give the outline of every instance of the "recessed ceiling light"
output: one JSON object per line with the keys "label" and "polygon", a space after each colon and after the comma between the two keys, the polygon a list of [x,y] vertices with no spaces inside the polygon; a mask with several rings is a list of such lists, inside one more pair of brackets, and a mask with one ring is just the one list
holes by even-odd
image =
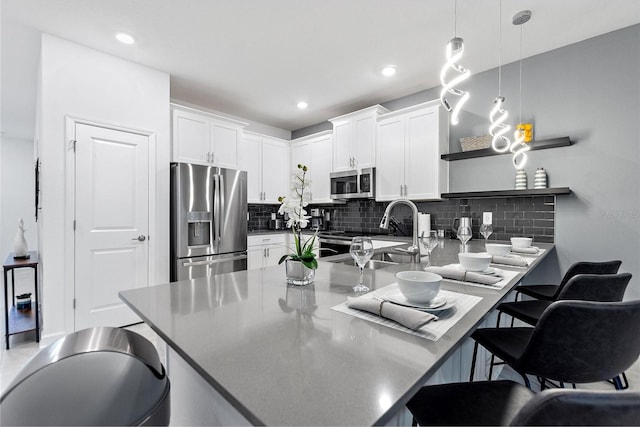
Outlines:
{"label": "recessed ceiling light", "polygon": [[114,36],[118,39],[117,40],[124,44],[133,44],[135,43],[135,39],[130,35],[125,33],[118,33]]}
{"label": "recessed ceiling light", "polygon": [[301,101],[297,103],[297,108],[301,109],[305,109],[309,106],[308,105],[306,102],[302,101]]}
{"label": "recessed ceiling light", "polygon": [[392,65],[386,65],[381,71],[382,75],[386,77],[388,77],[392,76],[396,74],[396,66]]}

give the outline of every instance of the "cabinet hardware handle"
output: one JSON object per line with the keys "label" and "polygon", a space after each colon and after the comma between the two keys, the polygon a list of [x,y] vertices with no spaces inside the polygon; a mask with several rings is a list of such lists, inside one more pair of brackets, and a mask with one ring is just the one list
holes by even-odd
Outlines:
{"label": "cabinet hardware handle", "polygon": [[233,261],[247,259],[247,255],[238,255],[240,256],[235,256],[231,257],[205,261],[187,262],[183,263],[184,268],[185,267],[190,267],[194,266],[209,265],[227,262],[229,261]]}

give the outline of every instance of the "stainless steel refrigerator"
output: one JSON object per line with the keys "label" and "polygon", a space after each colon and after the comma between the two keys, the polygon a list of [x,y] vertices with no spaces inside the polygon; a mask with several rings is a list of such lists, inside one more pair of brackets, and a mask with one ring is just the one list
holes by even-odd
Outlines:
{"label": "stainless steel refrigerator", "polygon": [[183,280],[204,277],[246,269],[247,263],[247,172],[210,166],[197,165],[184,163],[172,163],[170,175],[171,183],[170,201],[171,205],[170,222],[171,262],[170,275],[171,281]]}

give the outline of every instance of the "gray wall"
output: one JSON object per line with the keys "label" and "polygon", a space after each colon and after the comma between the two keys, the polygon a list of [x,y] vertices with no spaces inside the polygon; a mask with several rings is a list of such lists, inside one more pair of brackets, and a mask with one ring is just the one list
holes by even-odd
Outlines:
{"label": "gray wall", "polygon": [[[526,169],[530,182],[537,167],[544,167],[548,173],[550,186],[570,186],[573,192],[571,196],[558,196],[556,208],[556,226],[557,264],[548,263],[548,274],[537,274],[536,280],[552,279],[572,263],[579,260],[623,259],[621,270],[630,272],[634,275],[625,298],[640,298],[640,109],[640,25],[631,27],[523,60],[522,85],[522,120],[534,122],[534,139],[569,136],[575,144],[569,147],[530,152]],[[511,188],[514,172],[509,155],[450,162],[450,192]],[[469,86],[472,96],[459,128],[451,129],[451,149],[458,152],[457,141],[462,136],[486,134],[486,117],[496,90],[497,72],[493,70],[474,76]],[[503,68],[504,95],[512,118],[518,118],[518,63]]]}
{"label": "gray wall", "polygon": [[[534,123],[534,139],[570,136],[574,146],[530,152],[526,170],[531,184],[536,167],[545,167],[551,187],[570,186],[574,194],[556,198],[556,237],[557,257],[551,257],[528,281],[556,281],[570,264],[579,260],[622,259],[621,271],[631,272],[634,276],[626,294],[626,299],[640,297],[640,25],[636,25],[526,59],[522,63],[522,120]],[[450,192],[505,189],[512,188],[515,172],[509,155],[497,156],[450,162]],[[488,114],[497,93],[497,69],[473,75],[466,88],[472,93],[459,125],[450,129],[451,152],[459,151],[459,137],[487,134]],[[519,92],[519,63],[503,66],[503,91],[512,124],[518,120]],[[382,104],[388,109],[395,110],[439,97],[438,87]],[[322,129],[326,124],[319,125],[293,132],[293,138]]]}

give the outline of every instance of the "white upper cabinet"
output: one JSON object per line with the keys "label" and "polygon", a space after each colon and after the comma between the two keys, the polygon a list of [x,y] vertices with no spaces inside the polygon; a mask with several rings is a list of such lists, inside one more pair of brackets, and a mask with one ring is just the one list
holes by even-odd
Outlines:
{"label": "white upper cabinet", "polygon": [[247,171],[248,186],[248,203],[278,204],[278,197],[288,194],[289,172],[289,142],[284,140],[252,132],[244,131],[242,135],[240,147],[241,159],[240,169]]}
{"label": "white upper cabinet", "polygon": [[308,176],[311,181],[311,203],[331,203],[330,194],[330,180],[329,175],[332,170],[333,148],[333,138],[331,130],[318,133],[297,139],[292,141],[291,152],[291,172],[296,171],[298,164],[303,164],[308,166]]}
{"label": "white upper cabinet", "polygon": [[173,156],[172,161],[177,162],[192,163],[217,166],[229,168],[239,168],[239,141],[242,128],[248,124],[246,123],[185,107],[172,104],[172,136]]}
{"label": "white upper cabinet", "polygon": [[402,198],[416,200],[431,200],[440,198],[441,193],[448,192],[448,163],[440,158],[441,154],[447,152],[448,140],[448,127],[446,114],[441,109],[439,101],[431,101],[383,115],[378,119],[376,150],[377,154],[376,187],[376,201],[386,201]]}
{"label": "white upper cabinet", "polygon": [[378,115],[383,114],[389,111],[380,105],[376,105],[371,107],[341,116],[328,120],[332,122],[334,130],[333,167],[333,171],[341,171],[365,168],[368,167],[374,167],[376,162],[376,123]]}

